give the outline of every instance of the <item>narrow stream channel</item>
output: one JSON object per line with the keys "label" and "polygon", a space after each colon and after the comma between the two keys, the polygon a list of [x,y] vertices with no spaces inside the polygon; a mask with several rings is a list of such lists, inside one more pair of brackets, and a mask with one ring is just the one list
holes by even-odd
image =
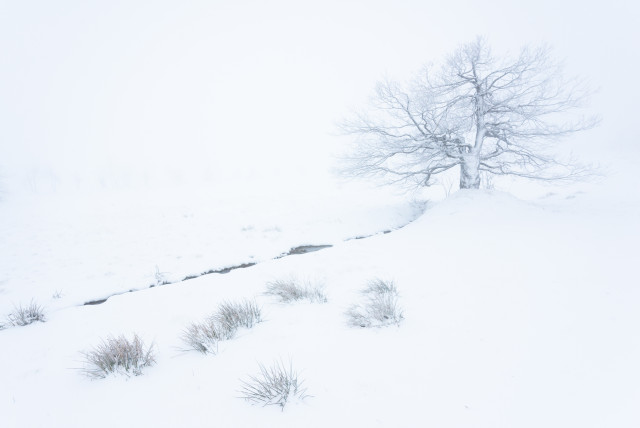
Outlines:
{"label": "narrow stream channel", "polygon": [[[213,269],[197,274],[188,275],[181,280],[172,282],[168,281],[163,282],[161,285],[173,284],[182,282],[201,277],[202,276],[212,274],[226,274],[234,270],[243,269],[256,265],[258,263],[251,262],[215,270]],[[323,249],[330,248],[334,245],[326,244],[324,245],[306,245],[295,247],[284,253],[274,258],[275,259],[279,259],[293,255],[299,255],[322,250]],[[82,305],[99,305],[106,302],[111,297],[139,291],[143,289],[130,289],[132,290],[112,294],[104,298],[87,301]],[[152,285],[147,288],[153,288],[160,285]],[[383,232],[388,234],[388,231]]]}

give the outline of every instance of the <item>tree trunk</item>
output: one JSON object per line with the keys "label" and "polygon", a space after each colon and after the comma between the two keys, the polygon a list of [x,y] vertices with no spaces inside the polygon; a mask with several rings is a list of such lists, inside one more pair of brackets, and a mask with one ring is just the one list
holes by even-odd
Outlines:
{"label": "tree trunk", "polygon": [[480,185],[479,165],[480,157],[473,154],[468,154],[464,156],[460,165],[460,189],[479,189]]}

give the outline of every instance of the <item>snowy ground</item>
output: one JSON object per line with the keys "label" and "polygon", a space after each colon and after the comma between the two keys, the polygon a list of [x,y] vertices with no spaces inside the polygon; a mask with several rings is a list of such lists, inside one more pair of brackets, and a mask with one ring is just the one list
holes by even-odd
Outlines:
{"label": "snowy ground", "polygon": [[0,314],[4,314],[15,305],[34,299],[52,309],[74,305],[166,281],[172,282],[207,271],[272,259],[299,245],[335,244],[347,239],[369,235],[403,226],[420,214],[423,206],[406,198],[389,198],[388,192],[369,190],[368,197],[359,197],[356,190],[310,191],[255,192],[251,194],[217,193],[209,189],[168,188],[125,191],[58,193],[11,195],[0,210],[0,260],[4,261],[0,274]]}
{"label": "snowy ground", "polygon": [[[0,1],[0,139],[0,324],[13,307],[35,301],[44,306],[48,322],[0,330],[0,428],[63,427],[283,427],[640,428],[640,293],[638,285],[640,194],[638,190],[637,83],[638,5],[629,1],[598,2],[356,1],[117,1]],[[365,106],[376,82],[387,76],[399,81],[477,35],[486,35],[497,54],[548,41],[570,76],[583,77],[596,92],[588,109],[603,118],[601,126],[566,141],[561,154],[573,152],[580,161],[602,164],[606,181],[556,189],[496,179],[497,192],[461,192],[437,203],[441,197],[400,195],[332,183],[335,158],[352,139],[337,135],[336,123]],[[213,312],[222,300],[256,297],[266,321],[221,344],[217,356],[184,351],[180,337],[185,327]],[[139,376],[91,380],[82,374],[82,353],[108,336],[135,333],[156,346],[158,363]],[[275,359],[290,360],[303,377],[311,397],[284,408],[252,406],[238,397],[241,381]],[[394,279],[406,317],[400,326],[370,329],[348,327],[344,311],[361,298],[357,292],[373,277]],[[264,294],[267,282],[292,275],[325,283],[328,303],[284,305]],[[297,245],[334,245],[314,253],[275,258]],[[257,263],[252,267],[180,281],[187,276],[245,263]],[[110,297],[103,305],[83,306],[84,302]],[[159,280],[174,284],[148,288]]]}
{"label": "snowy ground", "polygon": [[[20,233],[3,228],[3,273],[2,309],[32,296],[43,297],[49,321],[0,331],[0,414],[6,427],[209,426],[313,427],[340,426],[395,427],[640,427],[640,346],[637,279],[638,205],[635,200],[606,205],[592,194],[552,195],[527,202],[500,192],[460,192],[437,204],[429,205],[424,215],[404,228],[365,239],[343,241],[350,237],[395,228],[411,219],[416,210],[410,206],[362,206],[360,210],[334,211],[334,216],[316,208],[316,222],[303,221],[298,213],[243,211],[200,211],[187,204],[153,197],[143,208],[107,200],[103,206],[78,211],[72,219],[57,212],[53,203],[40,213],[13,211],[10,218],[22,226]],[[218,356],[181,351],[180,333],[189,322],[203,319],[223,300],[254,296],[262,307],[266,321],[221,344]],[[83,366],[81,353],[109,334],[136,333],[157,345],[157,364],[138,377],[89,380],[76,369]],[[241,380],[279,358],[292,361],[301,374],[312,397],[284,408],[251,406],[238,397]],[[373,277],[393,278],[400,292],[406,320],[398,327],[367,329],[348,327],[344,311],[359,299],[358,291]],[[175,278],[196,271],[246,261],[249,256],[260,263],[250,268],[116,296],[98,306],[78,306],[85,298],[152,282],[155,264]],[[282,304],[263,294],[268,281],[293,275],[325,281],[327,304]],[[293,245],[331,243],[335,246],[315,253],[271,259]],[[60,288],[62,299],[45,298]],[[33,267],[13,263],[33,259]],[[164,214],[145,221],[150,211]],[[25,224],[35,224],[31,233],[25,232]]]}

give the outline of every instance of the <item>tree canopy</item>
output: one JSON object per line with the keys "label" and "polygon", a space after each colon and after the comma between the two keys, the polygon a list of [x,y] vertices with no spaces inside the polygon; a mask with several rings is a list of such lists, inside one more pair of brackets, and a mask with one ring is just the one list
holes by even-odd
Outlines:
{"label": "tree canopy", "polygon": [[400,182],[416,186],[428,186],[434,183],[434,176],[460,166],[460,188],[480,188],[480,172],[498,175],[510,175],[542,180],[572,179],[584,176],[586,169],[574,163],[559,160],[550,149],[559,139],[594,126],[598,119],[579,117],[567,121],[567,113],[574,113],[588,97],[588,92],[579,79],[563,79],[562,69],[551,57],[549,47],[523,48],[516,57],[495,58],[485,39],[480,38],[461,46],[438,67],[426,67],[411,81],[405,85],[388,79],[378,83],[371,108],[344,123],[343,130],[357,136],[355,147],[347,157],[349,174],[359,176],[379,176],[393,183]]}

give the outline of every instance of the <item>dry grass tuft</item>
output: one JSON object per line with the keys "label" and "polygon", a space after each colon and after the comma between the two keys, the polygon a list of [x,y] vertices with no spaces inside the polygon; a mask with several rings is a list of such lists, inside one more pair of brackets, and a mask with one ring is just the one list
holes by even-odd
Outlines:
{"label": "dry grass tuft", "polygon": [[361,292],[365,299],[363,303],[354,305],[348,309],[346,313],[349,325],[360,327],[379,327],[394,324],[399,325],[404,318],[403,311],[398,304],[398,291],[392,281],[385,281],[377,278],[370,281],[367,285]]}
{"label": "dry grass tuft", "polygon": [[302,381],[294,370],[290,361],[287,367],[281,360],[269,367],[259,364],[260,373],[255,376],[249,376],[248,380],[242,381],[240,393],[241,397],[253,404],[268,405],[275,405],[280,406],[282,410],[288,402],[295,398],[302,400],[308,397]]}
{"label": "dry grass tuft", "polygon": [[245,299],[239,302],[223,302],[215,313],[203,321],[190,324],[183,332],[182,337],[182,341],[187,345],[187,349],[192,349],[202,353],[216,354],[218,350],[218,342],[224,340],[228,340],[233,338],[239,328],[251,328],[262,320],[261,309],[254,300]]}
{"label": "dry grass tuft", "polygon": [[282,303],[290,303],[295,301],[306,300],[313,303],[327,303],[327,298],[323,290],[324,284],[308,280],[300,281],[294,277],[287,279],[281,279],[269,282],[265,294],[278,297]]}
{"label": "dry grass tuft", "polygon": [[15,326],[25,326],[37,322],[45,322],[46,318],[43,307],[39,305],[32,300],[27,306],[20,305],[14,308],[12,312],[7,317],[5,323],[0,324],[0,329]]}
{"label": "dry grass tuft", "polygon": [[155,364],[155,352],[153,344],[146,348],[142,339],[135,333],[132,340],[128,340],[124,335],[117,337],[109,337],[89,351],[83,352],[85,359],[85,367],[83,371],[86,375],[92,378],[103,378],[113,373],[120,373],[128,376],[132,374],[136,376],[141,375],[144,368]]}

